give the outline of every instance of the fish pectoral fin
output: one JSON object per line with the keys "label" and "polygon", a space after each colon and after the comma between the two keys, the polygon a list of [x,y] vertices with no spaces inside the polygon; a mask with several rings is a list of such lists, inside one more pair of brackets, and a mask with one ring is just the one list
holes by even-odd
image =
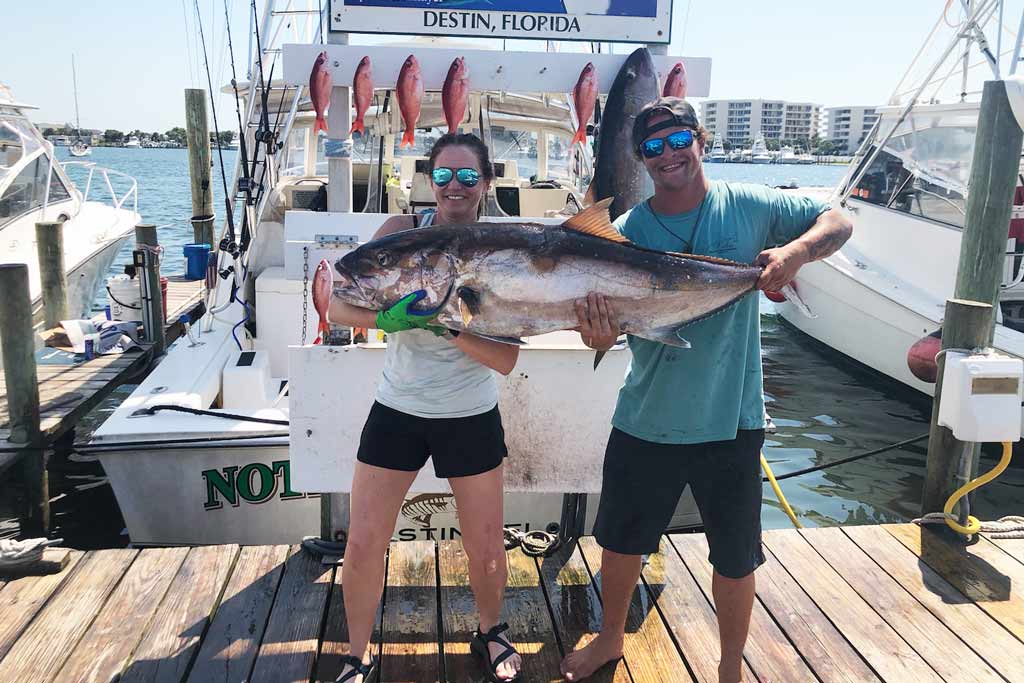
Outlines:
{"label": "fish pectoral fin", "polygon": [[520,346],[526,345],[526,341],[520,338],[489,335],[483,334],[476,332],[469,332],[478,337],[505,344]]}
{"label": "fish pectoral fin", "polygon": [[561,227],[597,237],[620,243],[627,243],[630,241],[616,230],[611,222],[608,207],[613,203],[613,198],[606,198],[584,209],[561,224]]}
{"label": "fish pectoral fin", "polygon": [[456,291],[459,301],[459,309],[463,324],[468,327],[474,316],[480,312],[480,294],[475,290],[466,286],[459,286]]}
{"label": "fish pectoral fin", "polygon": [[468,327],[474,317],[467,303],[460,298],[459,303],[459,310],[462,322],[464,326]]}
{"label": "fish pectoral fin", "polygon": [[672,324],[661,328],[632,332],[633,335],[641,338],[679,348],[686,349],[691,348],[691,344],[681,335],[685,326],[677,324]]}

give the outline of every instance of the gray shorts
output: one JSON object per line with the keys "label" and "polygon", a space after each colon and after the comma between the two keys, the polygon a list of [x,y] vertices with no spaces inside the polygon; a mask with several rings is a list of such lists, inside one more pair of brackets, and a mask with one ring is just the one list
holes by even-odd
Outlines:
{"label": "gray shorts", "polygon": [[760,512],[762,495],[760,455],[764,440],[764,430],[740,430],[734,440],[682,445],[649,442],[613,428],[606,449],[601,497],[594,529],[595,540],[604,548],[622,554],[640,555],[658,552],[661,536],[668,525],[686,485],[690,486],[702,518],[710,550],[709,560],[720,575],[736,579],[746,577],[765,561],[761,546]]}

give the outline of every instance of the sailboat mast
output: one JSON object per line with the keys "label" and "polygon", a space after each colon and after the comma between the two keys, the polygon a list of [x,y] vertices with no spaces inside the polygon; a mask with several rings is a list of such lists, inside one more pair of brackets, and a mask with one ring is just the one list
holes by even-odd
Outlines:
{"label": "sailboat mast", "polygon": [[79,107],[77,93],[77,78],[74,53],[72,55],[73,85],[74,97],[76,113],[76,135],[79,140],[81,138],[80,129]]}

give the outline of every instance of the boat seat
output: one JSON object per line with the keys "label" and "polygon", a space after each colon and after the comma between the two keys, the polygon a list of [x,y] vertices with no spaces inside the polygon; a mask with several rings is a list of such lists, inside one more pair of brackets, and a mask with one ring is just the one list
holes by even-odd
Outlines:
{"label": "boat seat", "polygon": [[564,209],[572,194],[569,189],[546,189],[524,188],[518,191],[519,205],[519,215],[525,217],[546,217],[548,211],[558,212]]}
{"label": "boat seat", "polygon": [[418,172],[413,176],[412,185],[409,194],[408,204],[411,212],[414,213],[425,208],[432,208],[436,207],[436,203],[430,179],[426,172]]}

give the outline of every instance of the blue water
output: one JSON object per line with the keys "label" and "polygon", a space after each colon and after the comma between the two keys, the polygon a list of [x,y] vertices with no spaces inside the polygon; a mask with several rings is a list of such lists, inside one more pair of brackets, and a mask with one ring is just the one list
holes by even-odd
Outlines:
{"label": "blue water", "polygon": [[[842,357],[791,328],[775,315],[772,304],[762,297],[763,358],[768,409],[779,430],[766,439],[765,453],[777,475],[821,464],[927,433],[931,401]],[[805,526],[906,521],[917,516],[924,473],[925,442],[782,482],[783,489]],[[139,207],[145,221],[162,226],[159,238],[173,257],[166,259],[168,272],[181,271],[180,246],[191,241],[189,185],[186,150],[97,148],[90,160],[137,177],[139,185]],[[80,547],[99,547],[125,544],[112,495],[107,486],[70,494],[55,505],[58,530]],[[711,178],[778,185],[795,179],[800,186],[834,186],[846,171],[844,166],[788,166],[737,164],[708,164],[705,169]],[[1024,512],[1024,468],[1016,466],[976,495],[974,512],[984,520]],[[765,528],[785,528],[791,525],[765,484],[763,518]],[[127,386],[89,419],[95,424],[131,391]],[[218,227],[224,212],[219,173],[215,166],[214,185]],[[982,470],[993,466],[996,458],[990,453],[983,457]],[[225,163],[230,175],[235,152],[225,152]],[[118,262],[130,262],[130,247],[126,247]],[[60,472],[51,474],[51,481],[60,482]]]}

